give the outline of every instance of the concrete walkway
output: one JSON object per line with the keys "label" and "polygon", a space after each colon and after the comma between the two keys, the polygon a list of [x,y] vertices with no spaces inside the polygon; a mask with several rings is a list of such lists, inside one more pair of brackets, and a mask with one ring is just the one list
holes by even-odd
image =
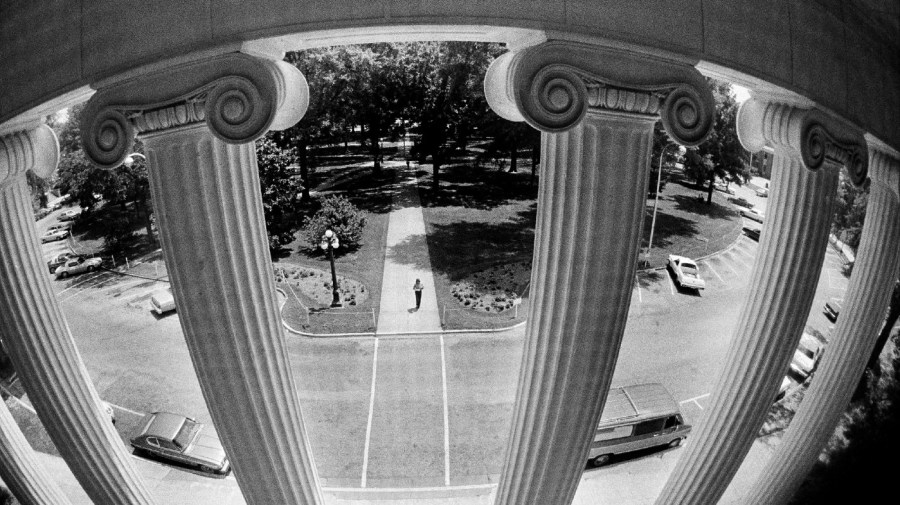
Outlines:
{"label": "concrete walkway", "polygon": [[[379,317],[376,331],[377,335],[411,334],[437,332],[441,331],[440,316],[427,246],[425,225],[421,206],[418,195],[415,176],[408,172],[400,172],[397,183],[401,190],[393,197],[393,209],[389,215]],[[413,286],[417,278],[425,285],[420,309],[416,311]]]}

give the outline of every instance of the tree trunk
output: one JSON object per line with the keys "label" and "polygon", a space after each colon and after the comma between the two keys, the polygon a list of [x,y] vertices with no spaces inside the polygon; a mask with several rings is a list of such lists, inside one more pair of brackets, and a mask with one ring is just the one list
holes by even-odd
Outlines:
{"label": "tree trunk", "polygon": [[136,207],[140,208],[144,218],[144,222],[148,239],[148,243],[155,244],[156,240],[152,230],[152,222],[151,218],[152,212],[150,207],[146,199],[142,199],[136,202]]}
{"label": "tree trunk", "polygon": [[301,178],[303,182],[302,197],[302,201],[305,206],[308,203],[310,198],[310,190],[312,183],[310,179],[309,172],[308,159],[307,144],[305,141],[301,141],[298,146],[300,155],[300,162]]}
{"label": "tree trunk", "polygon": [[509,173],[517,173],[517,162],[518,146],[516,145],[511,149],[510,154],[511,159],[510,164]]}
{"label": "tree trunk", "polygon": [[533,187],[536,183],[537,176],[536,171],[540,158],[540,136],[536,136],[536,139],[532,143],[532,156],[531,178],[530,182]]}
{"label": "tree trunk", "polygon": [[714,175],[710,177],[707,190],[708,194],[706,203],[711,205],[714,189],[714,181],[715,177]]}
{"label": "tree trunk", "polygon": [[441,157],[436,150],[435,152],[432,153],[433,166],[432,187],[434,192],[437,193],[440,188],[439,178],[439,174],[441,162]]}
{"label": "tree trunk", "polygon": [[900,316],[900,280],[895,285],[892,295],[887,316],[867,365],[867,370],[871,370],[876,376],[880,374],[880,356],[890,336],[892,330],[897,321]]}

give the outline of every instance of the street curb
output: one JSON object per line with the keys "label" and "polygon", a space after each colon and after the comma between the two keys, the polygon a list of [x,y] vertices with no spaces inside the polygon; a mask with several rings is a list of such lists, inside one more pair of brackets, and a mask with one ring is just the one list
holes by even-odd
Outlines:
{"label": "street curb", "polygon": [[[738,236],[736,240],[726,247],[722,249],[700,257],[696,258],[695,261],[698,262],[727,252],[736,247],[739,242],[746,236],[743,232],[743,227],[741,232]],[[668,269],[668,264],[663,266],[636,270],[636,274],[664,270]]]}

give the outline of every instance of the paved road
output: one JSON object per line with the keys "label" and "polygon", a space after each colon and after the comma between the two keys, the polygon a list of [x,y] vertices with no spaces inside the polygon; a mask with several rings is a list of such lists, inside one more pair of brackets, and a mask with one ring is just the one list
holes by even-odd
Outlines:
{"label": "paved road", "polygon": [[[521,357],[524,328],[496,334],[461,334],[406,338],[313,339],[290,337],[287,345],[322,483],[330,488],[439,487],[496,483],[504,454]],[[182,336],[177,314],[159,319],[146,308],[150,294],[166,284],[105,274],[89,274],[55,283],[80,352],[102,397],[122,407],[121,415],[167,409],[210,421]],[[720,362],[726,352],[743,299],[758,243],[745,236],[730,250],[699,262],[709,288],[699,294],[679,291],[666,271],[638,274],[622,350],[614,378],[614,386],[649,381],[663,382],[681,403],[688,422],[700,422]],[[848,282],[840,272],[840,259],[829,249],[809,325],[825,334],[832,325],[820,312],[827,298],[841,298]],[[645,465],[663,459],[668,467],[678,450],[654,454]],[[119,423],[125,440],[135,428],[134,422]],[[43,246],[48,257],[63,245],[56,243]],[[621,465],[599,470],[599,474],[623,472]],[[207,479],[186,473],[184,479]]]}

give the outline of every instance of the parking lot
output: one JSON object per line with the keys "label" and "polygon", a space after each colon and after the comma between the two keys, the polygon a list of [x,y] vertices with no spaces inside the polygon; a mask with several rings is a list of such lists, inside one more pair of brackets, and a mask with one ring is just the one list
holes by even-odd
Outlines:
{"label": "parking lot", "polygon": [[[288,336],[288,350],[316,462],[323,485],[329,488],[432,488],[485,485],[497,482],[505,451],[524,339],[524,327],[504,332],[436,335],[418,337],[329,339]],[[211,424],[180,328],[177,313],[159,317],[149,311],[149,297],[169,285],[164,278],[153,280],[100,271],[53,282],[78,346],[101,397],[117,406],[123,440],[132,436],[142,413],[163,410],[182,413]],[[668,269],[637,273],[631,310],[612,386],[649,382],[663,382],[680,404],[687,423],[700,423],[741,307],[758,245],[755,239],[744,235],[729,249],[697,261],[707,288],[700,292],[678,289]],[[829,249],[808,324],[826,335],[833,324],[820,313],[825,300],[842,298],[847,285],[839,255]],[[46,258],[66,249],[66,241],[44,244]],[[133,268],[159,274],[158,265],[147,263]],[[654,454],[667,461],[677,457],[678,449]],[[207,479],[196,474],[184,478]]]}

